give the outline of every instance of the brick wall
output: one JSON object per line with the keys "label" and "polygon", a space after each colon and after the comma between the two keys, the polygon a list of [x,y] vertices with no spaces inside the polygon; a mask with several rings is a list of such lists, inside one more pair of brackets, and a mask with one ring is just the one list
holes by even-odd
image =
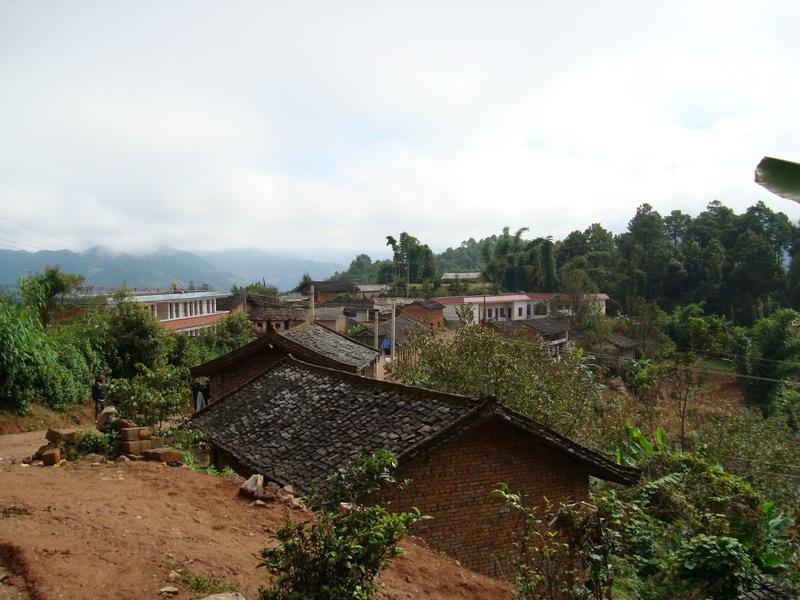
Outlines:
{"label": "brick wall", "polygon": [[444,326],[443,309],[434,310],[430,310],[416,304],[410,304],[400,309],[400,314],[406,315],[430,326],[434,328],[441,328]]}
{"label": "brick wall", "polygon": [[585,467],[565,455],[550,449],[534,439],[498,421],[492,421],[434,450],[431,454],[399,469],[398,480],[412,478],[412,483],[394,497],[394,509],[402,510],[414,506],[435,518],[415,524],[413,533],[425,539],[430,546],[455,558],[469,568],[491,576],[510,576],[514,529],[520,524],[519,515],[509,510],[499,499],[489,498],[489,494],[499,481],[509,484],[511,491],[524,493],[526,505],[538,504],[543,495],[555,502],[571,498],[581,499],[586,497],[588,490],[588,475]]}
{"label": "brick wall", "polygon": [[215,401],[227,393],[245,383],[285,356],[284,352],[265,346],[249,356],[241,358],[210,375],[209,379],[210,401]]}

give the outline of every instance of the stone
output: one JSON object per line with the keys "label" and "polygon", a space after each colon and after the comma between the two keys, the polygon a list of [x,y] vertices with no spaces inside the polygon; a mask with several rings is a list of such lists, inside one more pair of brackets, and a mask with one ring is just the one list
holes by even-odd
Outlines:
{"label": "stone", "polygon": [[46,433],[45,438],[49,442],[55,443],[55,444],[59,443],[66,433],[52,428],[49,428]]}
{"label": "stone", "polygon": [[139,441],[140,437],[139,435],[141,428],[135,427],[131,427],[129,428],[124,428],[120,429],[121,440],[124,442],[128,442]]}
{"label": "stone", "polygon": [[99,431],[104,432],[108,431],[114,427],[117,417],[116,408],[110,406],[104,408],[99,414],[96,420],[96,426]]}
{"label": "stone", "polygon": [[52,466],[57,464],[61,459],[61,452],[59,448],[51,448],[42,453],[42,461],[45,466]]}
{"label": "stone", "polygon": [[269,482],[264,484],[262,488],[256,491],[255,497],[262,500],[274,501],[278,498],[278,494],[281,488],[277,484],[273,482]]}
{"label": "stone", "polygon": [[78,431],[71,431],[73,432],[64,433],[62,437],[62,443],[69,445],[76,445],[80,442],[80,437],[82,437]]}
{"label": "stone", "polygon": [[180,463],[184,454],[179,450],[171,448],[159,448],[147,450],[143,453],[145,458],[146,459],[159,461],[170,464]]}
{"label": "stone", "polygon": [[137,441],[123,441],[120,445],[120,449],[122,454],[132,454],[136,455],[141,454],[141,442]]}
{"label": "stone", "polygon": [[130,459],[123,455],[119,456],[115,459],[116,464],[117,463],[126,463],[130,462]]}
{"label": "stone", "polygon": [[148,440],[152,437],[152,433],[150,429],[146,427],[143,427],[139,429],[139,439],[142,440]]}
{"label": "stone", "polygon": [[164,439],[161,437],[151,437],[149,441],[150,441],[152,450],[153,449],[162,448],[164,445]]}
{"label": "stone", "polygon": [[264,479],[262,475],[258,474],[252,474],[241,486],[239,490],[240,495],[248,497],[256,497],[259,493],[263,493],[264,487]]}
{"label": "stone", "polygon": [[250,506],[259,507],[266,507],[267,503],[259,499],[254,501],[250,504]]}
{"label": "stone", "polygon": [[103,460],[104,458],[102,455],[93,453],[88,454],[84,455],[83,460],[86,462],[94,463],[95,462],[99,462]]}
{"label": "stone", "polygon": [[179,589],[174,586],[165,586],[160,589],[159,592],[160,595],[169,596],[173,596],[179,594]]}
{"label": "stone", "polygon": [[148,439],[143,439],[139,441],[140,447],[140,451],[143,452],[152,449],[152,440]]}
{"label": "stone", "polygon": [[129,419],[121,418],[115,422],[115,426],[117,429],[128,428],[133,428],[137,427],[136,423]]}
{"label": "stone", "polygon": [[169,581],[179,581],[181,578],[181,574],[174,570],[169,573],[168,577]]}
{"label": "stone", "polygon": [[56,448],[58,446],[57,445],[53,443],[49,443],[40,447],[34,455],[33,458],[40,458],[44,452],[50,449]]}
{"label": "stone", "polygon": [[238,592],[225,592],[204,597],[200,600],[246,600],[245,596],[244,596]]}

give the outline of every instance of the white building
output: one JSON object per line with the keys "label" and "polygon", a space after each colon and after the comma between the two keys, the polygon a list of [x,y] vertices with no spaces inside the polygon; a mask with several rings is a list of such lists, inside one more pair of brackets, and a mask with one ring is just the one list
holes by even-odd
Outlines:
{"label": "white building", "polygon": [[[445,306],[444,315],[446,321],[453,321],[458,319],[456,307],[466,305],[471,305],[476,323],[495,321],[520,320],[548,316],[555,313],[562,314],[571,314],[568,297],[564,294],[554,293],[509,293],[511,294],[462,296],[458,297],[438,297],[433,299]],[[589,294],[584,297],[584,301],[591,303],[592,309],[599,314],[605,315],[606,301],[610,298],[605,294]]]}
{"label": "white building", "polygon": [[220,318],[230,313],[226,310],[217,310],[217,300],[232,295],[228,292],[208,291],[191,291],[160,294],[140,295],[133,296],[132,300],[142,305],[169,330],[184,332],[191,336],[196,335],[198,331],[213,327]]}

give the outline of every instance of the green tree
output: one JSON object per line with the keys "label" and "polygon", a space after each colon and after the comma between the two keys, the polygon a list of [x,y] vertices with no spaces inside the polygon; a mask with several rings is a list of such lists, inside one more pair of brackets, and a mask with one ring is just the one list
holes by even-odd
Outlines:
{"label": "green tree", "polygon": [[406,347],[410,350],[391,369],[392,378],[403,383],[480,398],[493,396],[507,406],[531,417],[563,434],[577,438],[586,437],[586,429],[601,404],[600,387],[580,352],[566,350],[557,359],[551,356],[547,346],[539,340],[525,337],[513,338],[504,337],[493,330],[476,325],[468,325],[459,329],[451,341],[426,332],[412,333]]}

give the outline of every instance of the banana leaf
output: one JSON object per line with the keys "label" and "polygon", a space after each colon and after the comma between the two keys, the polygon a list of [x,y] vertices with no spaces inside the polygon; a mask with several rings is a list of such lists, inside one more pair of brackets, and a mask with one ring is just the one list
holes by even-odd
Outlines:
{"label": "banana leaf", "polygon": [[800,164],[780,159],[769,157],[764,157],[756,168],[755,179],[757,183],[778,196],[800,203]]}

